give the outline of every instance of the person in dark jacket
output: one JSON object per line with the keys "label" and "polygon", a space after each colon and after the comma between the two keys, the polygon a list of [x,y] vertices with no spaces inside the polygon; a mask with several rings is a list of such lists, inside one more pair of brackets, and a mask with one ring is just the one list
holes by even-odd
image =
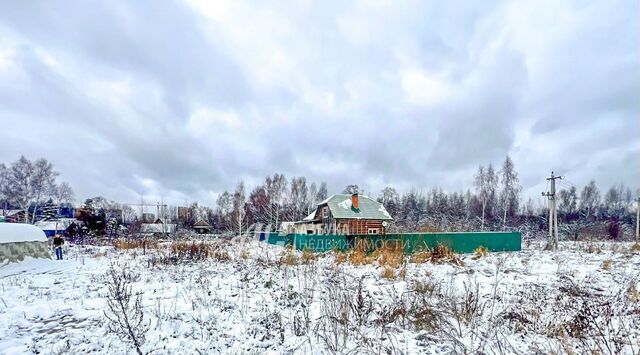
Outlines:
{"label": "person in dark jacket", "polygon": [[53,239],[53,244],[56,256],[56,260],[63,260],[63,254],[62,247],[64,243],[64,239],[60,235],[56,234]]}

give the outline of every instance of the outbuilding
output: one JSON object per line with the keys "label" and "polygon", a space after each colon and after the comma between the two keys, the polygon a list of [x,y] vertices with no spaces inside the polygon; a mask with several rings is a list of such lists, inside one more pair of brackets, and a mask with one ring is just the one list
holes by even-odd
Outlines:
{"label": "outbuilding", "polygon": [[46,236],[42,230],[34,225],[17,223],[0,223],[0,263],[23,261],[26,257],[50,259],[49,244]]}

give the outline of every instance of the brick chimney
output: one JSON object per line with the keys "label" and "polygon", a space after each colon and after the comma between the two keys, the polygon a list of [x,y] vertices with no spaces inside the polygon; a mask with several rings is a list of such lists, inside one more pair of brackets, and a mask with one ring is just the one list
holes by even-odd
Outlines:
{"label": "brick chimney", "polygon": [[352,203],[352,207],[357,210],[358,208],[359,210],[359,200],[358,195],[357,193],[353,193],[351,197]]}

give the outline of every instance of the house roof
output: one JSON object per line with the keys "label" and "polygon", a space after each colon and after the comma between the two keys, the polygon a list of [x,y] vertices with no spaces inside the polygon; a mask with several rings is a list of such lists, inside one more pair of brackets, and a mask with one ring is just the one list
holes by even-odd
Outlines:
{"label": "house roof", "polygon": [[165,224],[149,223],[145,223],[141,225],[140,232],[143,233],[147,233],[151,234],[156,233],[171,233],[175,232],[176,226],[176,224]]}
{"label": "house roof", "polygon": [[349,194],[335,194],[324,201],[319,205],[327,204],[334,218],[343,219],[364,219],[387,220],[392,220],[391,216],[382,204],[366,196],[358,195],[359,208],[357,210],[352,207],[352,196]]}
{"label": "house roof", "polygon": [[207,221],[200,219],[192,226],[195,228],[211,228],[211,226]]}

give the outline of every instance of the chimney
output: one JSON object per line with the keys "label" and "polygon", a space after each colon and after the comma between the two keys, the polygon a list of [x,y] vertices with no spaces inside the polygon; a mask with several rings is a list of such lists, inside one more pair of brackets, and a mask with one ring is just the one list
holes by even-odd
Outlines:
{"label": "chimney", "polygon": [[357,210],[359,209],[359,202],[358,195],[357,193],[353,193],[351,197],[352,203],[352,207]]}

